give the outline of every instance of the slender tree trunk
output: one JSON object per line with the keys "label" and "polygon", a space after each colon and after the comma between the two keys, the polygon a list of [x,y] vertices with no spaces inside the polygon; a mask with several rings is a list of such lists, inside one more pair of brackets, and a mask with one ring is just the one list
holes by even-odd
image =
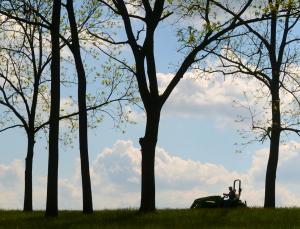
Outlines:
{"label": "slender tree trunk", "polygon": [[60,98],[60,55],[59,34],[60,22],[61,0],[53,0],[53,6],[52,22],[51,33],[52,53],[51,72],[51,102],[50,113],[49,136],[49,152],[48,171],[47,194],[46,209],[45,216],[58,216],[58,161],[59,139],[59,120]]}
{"label": "slender tree trunk", "polygon": [[270,89],[272,97],[272,108],[271,106],[272,114],[272,125],[271,130],[270,149],[268,162],[267,167],[265,185],[265,193],[264,208],[275,208],[275,195],[276,179],[276,175],[278,160],[280,139],[281,127],[280,106],[279,87],[280,67],[282,64],[282,62],[278,62],[276,53],[277,47],[277,12],[279,5],[279,1],[268,1],[273,4],[273,8],[271,11],[270,36],[270,46],[269,53],[270,63],[272,67],[272,80],[270,85],[271,87]]}
{"label": "slender tree trunk", "polygon": [[83,213],[92,213],[93,211],[92,195],[91,186],[89,166],[88,145],[88,132],[86,104],[86,78],[85,71],[81,56],[79,40],[78,36],[77,25],[74,12],[73,4],[73,0],[67,0],[67,8],[70,25],[71,29],[72,43],[72,50],[75,61],[76,68],[78,77],[78,96],[79,118],[79,137],[80,153],[81,165],[82,185],[83,207]]}
{"label": "slender tree trunk", "polygon": [[31,110],[29,117],[29,122],[27,134],[28,143],[27,144],[27,153],[25,163],[25,181],[24,200],[23,211],[31,211],[33,210],[32,203],[32,168],[34,152],[35,136],[34,126],[35,124],[35,119],[37,103],[38,96],[39,78],[40,74],[39,76],[35,76],[34,90],[33,95]]}
{"label": "slender tree trunk", "polygon": [[34,146],[35,141],[34,140],[34,133],[28,133],[27,153],[27,155],[25,161],[25,181],[24,200],[23,211],[31,211],[33,210],[32,203],[32,166],[33,162]]}
{"label": "slender tree trunk", "polygon": [[153,108],[147,112],[147,119],[145,135],[143,138],[140,138],[141,152],[142,156],[141,171],[142,169],[141,176],[142,176],[141,183],[141,198],[140,211],[144,212],[153,211],[155,210],[155,149],[157,141],[159,124],[160,116],[160,108]]}
{"label": "slender tree trunk", "polygon": [[281,131],[280,129],[281,125],[280,114],[280,104],[279,95],[280,94],[276,93],[277,94],[272,96],[272,127],[271,132],[270,149],[268,162],[267,167],[265,185],[265,194],[264,207],[267,208],[274,208],[275,206],[275,197],[276,177],[276,173],[277,169],[279,152],[280,136]]}
{"label": "slender tree trunk", "polygon": [[36,56],[34,50],[35,49],[34,44],[34,38],[28,40],[30,45],[33,68],[34,78],[34,86],[33,90],[32,101],[30,111],[28,114],[28,130],[26,127],[27,133],[27,141],[28,139],[27,148],[27,154],[25,162],[25,181],[24,200],[23,211],[33,211],[32,202],[32,168],[34,152],[35,136],[35,125],[36,111],[39,91],[40,81],[41,76],[42,72],[41,66],[42,62],[42,35],[40,30],[39,33],[39,43],[40,59],[37,67],[37,63]]}

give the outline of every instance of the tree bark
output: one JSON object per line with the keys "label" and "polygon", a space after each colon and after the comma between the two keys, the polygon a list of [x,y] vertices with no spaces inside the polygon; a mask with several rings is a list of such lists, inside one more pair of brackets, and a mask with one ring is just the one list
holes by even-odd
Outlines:
{"label": "tree bark", "polygon": [[29,117],[29,121],[27,133],[27,141],[28,139],[27,148],[27,153],[25,163],[25,181],[24,200],[23,211],[31,211],[33,210],[32,203],[32,168],[34,152],[35,136],[35,129],[34,131],[35,123],[36,109],[37,105],[38,95],[39,82],[40,78],[40,74],[35,74],[35,79],[33,95],[32,104],[30,113]]}
{"label": "tree bark", "polygon": [[268,162],[267,167],[265,185],[265,194],[264,207],[267,208],[274,208],[275,206],[275,198],[276,178],[276,174],[278,162],[279,150],[280,139],[281,129],[280,105],[279,94],[279,89],[277,93],[276,91],[272,97],[272,125],[271,132],[270,149]]}
{"label": "tree bark", "polygon": [[141,170],[141,198],[140,211],[144,212],[155,211],[155,149],[157,141],[159,124],[160,116],[160,108],[156,107],[151,107],[147,112],[147,116],[145,136],[142,138],[140,138],[141,152],[142,157]]}
{"label": "tree bark", "polygon": [[49,152],[48,171],[47,192],[46,209],[45,216],[58,216],[58,167],[59,133],[59,120],[60,98],[60,55],[59,34],[60,22],[61,0],[54,0],[53,3],[52,23],[51,32],[52,53],[51,72],[51,105],[50,109],[49,140]]}
{"label": "tree bark", "polygon": [[32,169],[34,150],[34,143],[35,145],[34,137],[34,133],[32,134],[28,134],[27,153],[27,155],[25,161],[25,181],[24,200],[23,211],[31,211],[33,210],[32,203]]}
{"label": "tree bark", "polygon": [[27,153],[25,163],[25,181],[24,200],[23,211],[31,211],[33,210],[32,201],[32,168],[34,152],[35,136],[35,125],[36,111],[38,98],[39,88],[41,73],[36,71],[37,70],[35,66],[35,59],[33,55],[34,65],[34,79],[35,79],[34,83],[34,87],[32,101],[31,109],[29,115],[29,119],[27,133],[27,137],[28,141],[27,146]]}
{"label": "tree bark", "polygon": [[79,39],[78,35],[77,26],[73,5],[73,0],[67,0],[67,8],[71,32],[72,41],[71,50],[73,54],[75,62],[78,78],[78,96],[79,118],[79,141],[80,151],[81,167],[82,185],[83,207],[83,213],[92,213],[93,211],[92,195],[91,186],[89,166],[88,145],[88,126],[87,122],[86,89],[86,78],[85,71],[81,56]]}

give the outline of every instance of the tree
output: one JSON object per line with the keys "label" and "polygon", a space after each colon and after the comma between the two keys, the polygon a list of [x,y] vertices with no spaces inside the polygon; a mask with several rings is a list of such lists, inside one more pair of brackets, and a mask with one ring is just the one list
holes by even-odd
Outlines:
{"label": "tree", "polygon": [[[2,79],[0,88],[1,94],[0,104],[4,106],[7,112],[2,119],[5,126],[0,132],[17,127],[23,127],[27,135],[27,150],[25,166],[25,186],[23,211],[32,211],[32,168],[37,122],[42,123],[46,121],[41,119],[42,114],[37,107],[41,105],[37,100],[43,101],[47,104],[45,100],[47,89],[45,77],[43,77],[44,72],[48,65],[51,59],[50,55],[43,50],[48,46],[48,42],[45,38],[47,35],[41,26],[35,25],[26,25],[17,21],[6,17],[1,24],[1,38],[2,38],[0,55],[3,63],[0,67],[0,78]],[[29,15],[29,11],[23,14],[30,20],[38,20],[34,15]],[[10,120],[12,116],[17,118],[18,122]],[[45,110],[41,106],[41,110]],[[6,124],[13,123],[10,125]]]}
{"label": "tree", "polygon": [[[102,36],[102,40],[110,44],[127,44],[131,49],[134,60],[134,68],[132,68],[137,80],[139,92],[146,112],[146,127],[144,136],[139,140],[141,148],[142,159],[141,188],[141,198],[140,211],[153,211],[155,208],[155,179],[154,175],[155,149],[157,141],[161,109],[174,89],[187,71],[196,62],[204,58],[197,55],[203,52],[207,48],[218,44],[219,40],[226,34],[238,26],[246,22],[238,22],[237,18],[245,12],[252,2],[251,0],[242,3],[240,9],[236,9],[234,17],[227,13],[223,17],[230,16],[223,22],[218,22],[215,12],[211,10],[213,7],[222,9],[209,0],[205,1],[174,1],[170,0],[166,1],[162,0],[149,1],[145,0],[135,1],[111,0],[113,1],[98,0],[114,14],[120,17],[123,23],[123,26],[128,40],[119,42],[109,36]],[[201,32],[192,27],[181,30],[180,34],[185,44],[186,52],[184,58],[170,83],[162,93],[159,94],[158,85],[157,73],[154,50],[154,38],[155,32],[160,23],[172,14],[169,10],[176,3],[180,3],[179,7],[190,16],[197,14],[201,19],[200,25],[203,24]],[[140,30],[136,30],[137,24],[143,28]],[[260,20],[256,18],[248,21],[247,22]],[[187,34],[188,40],[183,39]],[[101,39],[101,35],[97,36]]]}
{"label": "tree", "polygon": [[[20,1],[1,1],[0,13],[5,16],[9,22],[7,31],[3,31],[4,41],[8,40],[4,36],[12,36],[19,39],[13,39],[21,42],[18,47],[14,41],[10,51],[18,54],[13,63],[24,66],[19,72],[24,73],[28,69],[38,70],[36,78],[38,83],[30,82],[31,75],[21,75],[15,77],[20,78],[15,85],[15,81],[10,80],[14,95],[20,95],[21,99],[15,99],[15,96],[8,96],[14,101],[6,106],[22,123],[17,125],[13,118],[11,126],[5,127],[2,131],[17,127],[23,127],[28,134],[27,124],[25,126],[27,112],[23,116],[22,113],[28,104],[34,106],[33,112],[28,114],[34,129],[28,137],[28,142],[35,142],[35,135],[42,129],[48,127],[50,121],[46,120],[36,120],[35,114],[37,117],[43,116],[47,117],[49,103],[47,95],[48,91],[44,84],[50,80],[40,80],[42,73],[51,59],[51,53],[48,48],[49,44],[45,45],[42,41],[48,41],[47,36],[52,26],[49,17],[52,6],[49,2],[41,0],[36,2]],[[58,120],[64,120],[68,119],[73,122],[75,117],[80,113],[86,113],[92,110],[90,126],[94,126],[100,122],[103,118],[98,116],[99,112],[104,112],[110,115],[110,117],[122,120],[127,118],[121,107],[124,102],[135,103],[135,99],[132,84],[132,80],[129,78],[122,79],[120,73],[121,69],[117,69],[113,72],[103,72],[108,76],[103,78],[104,82],[102,91],[95,95],[90,95],[89,103],[79,112],[61,114]],[[79,33],[84,34],[83,27],[87,24],[93,28],[91,18],[99,14],[98,10],[94,10],[93,4],[87,4],[81,9],[78,28],[79,32],[73,32],[75,42],[69,36],[70,29],[65,21],[63,21],[63,28],[59,35],[62,41],[60,45],[61,49],[68,46],[73,53],[80,53],[79,44]],[[85,212],[92,212],[92,204],[90,182],[88,164],[88,155],[84,148],[87,148],[87,140],[82,145],[81,153],[83,165],[83,207]],[[24,210],[32,211],[32,173],[33,145],[29,144],[30,153],[26,160],[32,163],[26,163],[25,194]],[[29,31],[31,34],[26,34],[25,39],[19,37],[24,35],[19,31],[14,32],[20,36],[9,34],[14,27],[11,21]],[[75,55],[76,59],[75,64],[84,72],[81,56]],[[33,98],[37,98],[37,93],[43,93],[40,97],[44,99],[42,103],[36,105]],[[116,113],[107,106],[116,102],[120,108]],[[4,94],[8,94],[7,83],[8,79],[6,71],[2,78],[6,77],[6,87],[2,88]],[[73,24],[73,30],[78,26],[74,22],[74,10],[71,9]],[[22,103],[23,99],[25,105],[16,110],[16,103]],[[23,89],[25,82],[30,94],[26,95]],[[40,115],[36,115],[36,110],[44,110],[46,114]],[[29,60],[29,65],[21,64],[20,60],[27,59]],[[29,58],[36,55],[36,49],[40,51],[39,58]],[[91,50],[91,55],[98,57],[99,53]],[[81,94],[81,98],[86,95],[84,91],[77,89]],[[28,41],[30,49],[23,42],[27,39],[32,39]],[[87,41],[86,36],[82,36],[80,39]],[[125,90],[119,90],[120,86],[125,86]],[[97,82],[102,75],[98,72]],[[42,63],[42,56],[45,55],[44,59],[46,63]],[[25,58],[19,58],[21,52]],[[39,88],[35,90],[30,88],[34,86]],[[86,131],[86,127],[81,129],[81,132]],[[65,84],[66,80],[62,79],[61,82]],[[38,36],[33,32],[40,32]],[[10,59],[17,55],[10,55]],[[77,86],[81,89],[83,84]],[[8,50],[3,48],[2,52]],[[107,77],[111,77],[108,82]],[[103,69],[106,68],[104,63]],[[29,95],[33,92],[33,96]],[[83,126],[87,126],[86,122]],[[20,9],[24,10],[21,13]],[[6,23],[1,23],[2,26]],[[8,44],[3,44],[4,47]],[[89,52],[85,50],[86,54]]]}
{"label": "tree", "polygon": [[[270,1],[262,1],[256,8],[256,14],[263,15],[268,15],[271,17],[263,23],[245,24],[244,28],[237,32],[236,37],[229,40],[223,48],[221,52],[213,52],[220,58],[221,62],[222,71],[225,75],[232,74],[237,74],[244,75],[249,78],[255,78],[266,88],[270,107],[270,117],[268,117],[262,122],[255,119],[256,114],[251,114],[253,122],[252,129],[261,131],[262,140],[268,137],[270,141],[269,155],[266,173],[265,184],[265,191],[264,208],[275,208],[275,197],[276,175],[279,152],[281,133],[284,131],[291,131],[300,134],[298,117],[299,111],[299,83],[296,66],[299,61],[298,49],[295,47],[300,40],[300,36],[296,32],[300,17],[299,10],[299,2],[291,0],[290,1],[268,0]],[[217,4],[233,16],[235,14],[217,2]],[[291,97],[292,102],[285,100],[287,96]],[[243,22],[243,18],[239,17],[239,21]]]}
{"label": "tree", "polygon": [[58,198],[57,194],[58,186],[58,173],[59,133],[59,121],[60,99],[60,37],[59,39],[60,30],[61,0],[54,0],[53,3],[52,17],[51,38],[52,52],[51,71],[51,99],[49,133],[49,156],[48,167],[47,190],[47,194],[46,209],[45,216],[58,216]]}
{"label": "tree", "polygon": [[[88,3],[82,11],[88,15],[85,17],[81,16],[80,19],[84,18],[83,22],[79,25],[77,24],[73,0],[67,0],[65,7],[67,11],[68,16],[71,35],[71,41],[63,39],[66,44],[72,52],[75,63],[78,79],[77,92],[78,96],[79,120],[79,137],[80,155],[81,167],[82,185],[83,207],[83,213],[92,213],[93,211],[92,194],[90,176],[89,166],[88,147],[88,133],[87,106],[86,75],[84,66],[83,61],[81,55],[81,49],[79,33],[78,31],[84,32],[84,26],[90,27],[93,22],[89,23],[88,24],[88,20],[92,18],[92,16],[101,14],[97,10],[97,6],[93,3]],[[115,86],[114,75],[109,83],[106,82],[106,86],[108,86],[112,83],[113,87],[112,87],[110,92],[108,98],[110,98],[112,92],[116,90],[117,83]],[[127,92],[118,99],[119,103],[125,96],[131,96],[131,94],[128,94],[130,87],[126,90]],[[89,40],[88,36],[84,36],[84,39]],[[99,55],[99,53],[94,53],[94,55]],[[94,108],[99,107],[97,104]],[[81,13],[80,11],[77,13]]]}
{"label": "tree", "polygon": [[81,56],[79,38],[77,29],[78,29],[73,6],[73,0],[67,0],[66,9],[67,9],[70,27],[71,33],[71,38],[72,42],[69,46],[73,54],[77,71],[78,79],[78,96],[79,118],[79,138],[81,165],[82,186],[83,200],[83,213],[92,213],[93,211],[92,196],[90,176],[89,166],[88,147],[88,130],[87,132],[88,125],[87,116],[86,93],[86,78],[85,71],[83,63]]}

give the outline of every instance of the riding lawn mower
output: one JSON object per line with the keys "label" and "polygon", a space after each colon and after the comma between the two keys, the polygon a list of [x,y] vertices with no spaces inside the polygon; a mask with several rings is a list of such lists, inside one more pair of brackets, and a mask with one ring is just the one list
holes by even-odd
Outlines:
{"label": "riding lawn mower", "polygon": [[243,207],[247,207],[247,205],[246,201],[242,202],[240,199],[242,189],[241,188],[241,181],[240,179],[236,179],[233,183],[233,190],[238,190],[238,192],[233,199],[227,199],[228,195],[218,196],[219,195],[214,196],[210,196],[199,198],[195,200],[194,201],[190,208],[192,209],[197,208],[230,208]]}

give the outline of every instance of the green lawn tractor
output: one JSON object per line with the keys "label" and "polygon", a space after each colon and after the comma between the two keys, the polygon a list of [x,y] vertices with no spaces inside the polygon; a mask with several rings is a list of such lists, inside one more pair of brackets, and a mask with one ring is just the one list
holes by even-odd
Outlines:
{"label": "green lawn tractor", "polygon": [[240,179],[236,179],[233,183],[233,191],[239,190],[238,191],[238,193],[236,193],[234,198],[229,199],[227,194],[223,194],[223,196],[211,196],[199,198],[194,201],[190,208],[192,209],[197,208],[230,208],[243,207],[247,207],[246,201],[242,202],[240,199],[242,189],[241,188],[241,181]]}

